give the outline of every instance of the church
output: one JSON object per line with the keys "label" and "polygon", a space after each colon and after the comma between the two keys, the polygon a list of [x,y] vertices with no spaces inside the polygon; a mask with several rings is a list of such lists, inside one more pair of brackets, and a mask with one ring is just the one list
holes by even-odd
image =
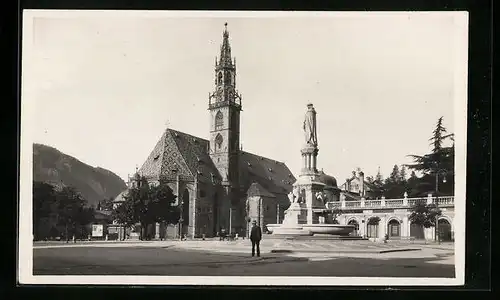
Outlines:
{"label": "church", "polygon": [[[181,208],[181,218],[178,225],[168,226],[157,224],[153,230],[156,236],[176,236],[180,233],[188,237],[213,236],[222,229],[245,236],[253,219],[262,224],[264,216],[272,215],[276,218],[283,218],[284,212],[290,204],[287,195],[292,189],[292,185],[296,179],[284,162],[240,150],[240,114],[242,110],[242,99],[236,88],[236,61],[231,55],[231,49],[226,22],[219,56],[216,60],[214,74],[214,90],[209,94],[208,109],[211,119],[208,129],[208,140],[169,128],[165,131],[158,142],[136,174],[147,178],[150,183],[166,182],[173,191]],[[249,207],[259,206],[258,215],[249,215]],[[116,205],[123,201],[124,190],[115,200]]]}

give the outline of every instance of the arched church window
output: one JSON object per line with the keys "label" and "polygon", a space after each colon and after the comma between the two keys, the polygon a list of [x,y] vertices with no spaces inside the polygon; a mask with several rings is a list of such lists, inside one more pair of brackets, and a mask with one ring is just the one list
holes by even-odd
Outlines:
{"label": "arched church window", "polygon": [[218,75],[217,83],[220,84],[222,84],[222,79],[223,75],[222,72],[219,72]]}
{"label": "arched church window", "polygon": [[218,111],[215,118],[215,129],[217,130],[222,129],[223,125],[223,113],[220,111]]}
{"label": "arched church window", "polygon": [[225,84],[231,84],[231,73],[229,72],[225,72],[225,76],[224,80]]}
{"label": "arched church window", "polygon": [[217,145],[217,149],[220,149],[223,141],[223,138],[221,134],[218,134],[215,139],[216,145]]}

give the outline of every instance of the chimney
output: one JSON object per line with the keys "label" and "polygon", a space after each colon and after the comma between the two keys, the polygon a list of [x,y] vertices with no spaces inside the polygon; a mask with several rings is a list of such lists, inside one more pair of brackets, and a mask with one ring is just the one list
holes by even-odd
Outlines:
{"label": "chimney", "polygon": [[364,174],[361,170],[359,173],[359,182],[360,196],[363,197],[365,196],[364,181]]}

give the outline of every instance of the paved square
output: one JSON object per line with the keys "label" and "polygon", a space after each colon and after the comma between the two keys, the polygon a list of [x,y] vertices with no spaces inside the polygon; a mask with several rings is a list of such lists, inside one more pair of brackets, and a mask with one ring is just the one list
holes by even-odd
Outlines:
{"label": "paved square", "polygon": [[[412,251],[381,253],[374,253],[372,248],[397,248],[397,245],[383,244],[344,244],[323,242],[320,247],[309,245],[309,251],[303,251],[302,243],[290,242],[282,242],[302,250],[285,253],[271,253],[271,241],[263,242],[261,258],[251,257],[248,241],[229,242],[209,241],[190,242],[169,241],[165,242],[119,243],[89,243],[85,244],[37,245],[34,250],[34,275],[156,275],[179,276],[338,276],[361,277],[430,277],[453,278],[455,274],[453,253],[446,249],[436,249],[425,247],[418,251]],[[346,253],[345,249],[350,249],[352,253]]]}

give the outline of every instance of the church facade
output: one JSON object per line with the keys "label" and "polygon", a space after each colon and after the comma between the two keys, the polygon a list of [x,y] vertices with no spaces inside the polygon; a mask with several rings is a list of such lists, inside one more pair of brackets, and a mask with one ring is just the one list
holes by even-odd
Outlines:
{"label": "church facade", "polygon": [[[163,235],[172,236],[180,233],[189,237],[213,236],[222,229],[240,235],[245,235],[249,223],[253,220],[261,221],[273,209],[273,215],[283,217],[284,212],[289,205],[287,194],[291,191],[295,178],[287,166],[282,162],[244,151],[240,147],[240,114],[242,110],[242,98],[236,87],[236,61],[231,55],[231,47],[226,23],[219,57],[216,61],[214,73],[214,91],[209,94],[208,107],[211,120],[208,129],[208,140],[172,129],[166,129],[147,159],[137,171],[139,175],[146,177],[150,183],[166,182],[176,195],[181,209],[181,220],[174,230],[161,224],[156,224],[155,232],[157,237]],[[262,208],[260,214],[254,215],[249,211],[257,202]],[[124,199],[122,193],[115,199],[117,204]]]}

